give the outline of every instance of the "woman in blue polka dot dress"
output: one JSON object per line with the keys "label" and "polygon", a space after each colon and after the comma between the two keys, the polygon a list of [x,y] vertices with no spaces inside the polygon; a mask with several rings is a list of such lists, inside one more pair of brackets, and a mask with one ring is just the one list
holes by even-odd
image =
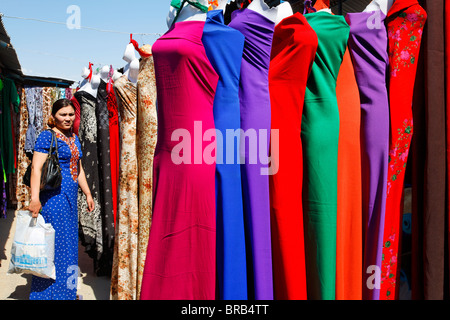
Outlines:
{"label": "woman in blue polka dot dress", "polygon": [[52,139],[52,133],[44,130],[37,139],[34,149],[31,178],[31,200],[29,208],[34,218],[41,213],[46,223],[51,224],[55,230],[55,256],[56,280],[41,278],[33,275],[31,287],[30,300],[75,300],[77,296],[78,262],[78,219],[77,196],[79,186],[87,197],[89,211],[94,210],[94,203],[81,162],[82,155],[80,142],[77,136],[71,131],[75,118],[75,108],[70,100],[60,99],[53,104],[51,121],[49,121],[49,125],[56,134],[58,145],[59,161],[62,173],[62,180],[61,187],[52,191],[40,191],[40,179],[42,168],[47,156]]}

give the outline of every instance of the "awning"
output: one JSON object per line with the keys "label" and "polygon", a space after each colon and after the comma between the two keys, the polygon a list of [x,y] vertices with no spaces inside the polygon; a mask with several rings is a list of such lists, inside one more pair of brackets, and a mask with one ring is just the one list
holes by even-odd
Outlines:
{"label": "awning", "polygon": [[4,14],[0,13],[0,67],[2,68],[3,74],[13,79],[21,80],[23,76],[22,70],[19,61],[17,54],[14,48],[11,43],[11,39],[6,30],[3,23],[3,15]]}

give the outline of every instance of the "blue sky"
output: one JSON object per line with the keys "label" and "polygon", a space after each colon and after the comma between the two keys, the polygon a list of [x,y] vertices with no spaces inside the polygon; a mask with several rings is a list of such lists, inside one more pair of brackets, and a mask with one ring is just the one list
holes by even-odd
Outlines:
{"label": "blue sky", "polygon": [[[89,62],[94,63],[94,68],[99,68],[104,65],[111,65],[115,68],[120,68],[126,64],[122,59],[123,53],[129,42],[129,33],[161,34],[167,31],[166,19],[170,5],[170,0],[111,0],[107,1],[89,0],[76,1],[58,0],[18,0],[16,1],[2,1],[0,12],[4,14],[3,21],[6,29],[17,52],[24,74],[36,76],[55,77],[77,81],[81,80],[81,71],[83,67],[88,67]],[[118,33],[103,32],[87,29],[68,29],[66,21],[74,22],[67,10],[70,5],[77,5],[80,10],[80,26],[122,32]],[[158,36],[152,35],[136,35],[132,37],[141,45],[154,43]],[[38,19],[63,23],[57,24],[11,18],[6,16]]]}

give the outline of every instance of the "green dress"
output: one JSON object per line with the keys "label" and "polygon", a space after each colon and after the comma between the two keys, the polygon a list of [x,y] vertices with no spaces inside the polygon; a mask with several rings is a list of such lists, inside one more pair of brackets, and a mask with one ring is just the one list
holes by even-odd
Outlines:
{"label": "green dress", "polygon": [[343,16],[333,15],[325,11],[321,11],[304,15],[318,37],[318,47],[305,93],[305,102],[303,111],[301,137],[304,151],[304,187],[303,192],[306,264],[308,299],[327,300],[335,300],[336,250],[337,203],[337,179],[339,128],[339,114],[336,93],[336,81],[346,48],[349,35],[349,27]]}
{"label": "green dress", "polygon": [[2,150],[4,165],[5,174],[15,173],[15,158],[14,153],[13,130],[11,108],[15,113],[19,113],[20,98],[15,83],[11,80],[7,78],[3,78],[3,88],[0,93],[0,150]]}

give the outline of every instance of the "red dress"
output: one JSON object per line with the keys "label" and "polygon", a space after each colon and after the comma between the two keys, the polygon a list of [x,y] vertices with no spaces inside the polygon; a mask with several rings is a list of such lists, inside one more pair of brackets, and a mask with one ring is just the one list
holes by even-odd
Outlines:
{"label": "red dress", "polygon": [[[318,39],[316,34],[302,14],[296,13],[280,22],[275,28],[273,40],[269,73],[269,86],[271,98],[271,129],[279,131],[279,153],[271,155],[276,174],[269,176],[271,211],[271,231],[273,259],[274,291],[274,298],[278,300],[298,300],[307,298],[303,225],[302,194],[303,164],[303,156],[301,138],[301,124],[304,99],[307,81],[315,56],[318,43]],[[272,139],[271,144],[278,141]]]}
{"label": "red dress", "polygon": [[116,225],[118,205],[118,195],[119,177],[119,173],[120,153],[119,122],[118,107],[114,90],[113,89],[113,82],[111,79],[107,87],[107,104],[109,115],[110,144],[110,157],[111,173],[112,193],[113,203],[114,221],[114,225]]}
{"label": "red dress", "polygon": [[401,228],[402,207],[405,172],[413,130],[412,105],[415,78],[423,28],[427,17],[426,13],[416,0],[396,0],[387,15],[388,44],[390,71],[389,81],[390,121],[390,137],[388,174],[383,253],[383,258],[381,272],[381,282],[380,299],[395,299],[398,288],[396,284],[399,278],[398,257],[399,240]]}

